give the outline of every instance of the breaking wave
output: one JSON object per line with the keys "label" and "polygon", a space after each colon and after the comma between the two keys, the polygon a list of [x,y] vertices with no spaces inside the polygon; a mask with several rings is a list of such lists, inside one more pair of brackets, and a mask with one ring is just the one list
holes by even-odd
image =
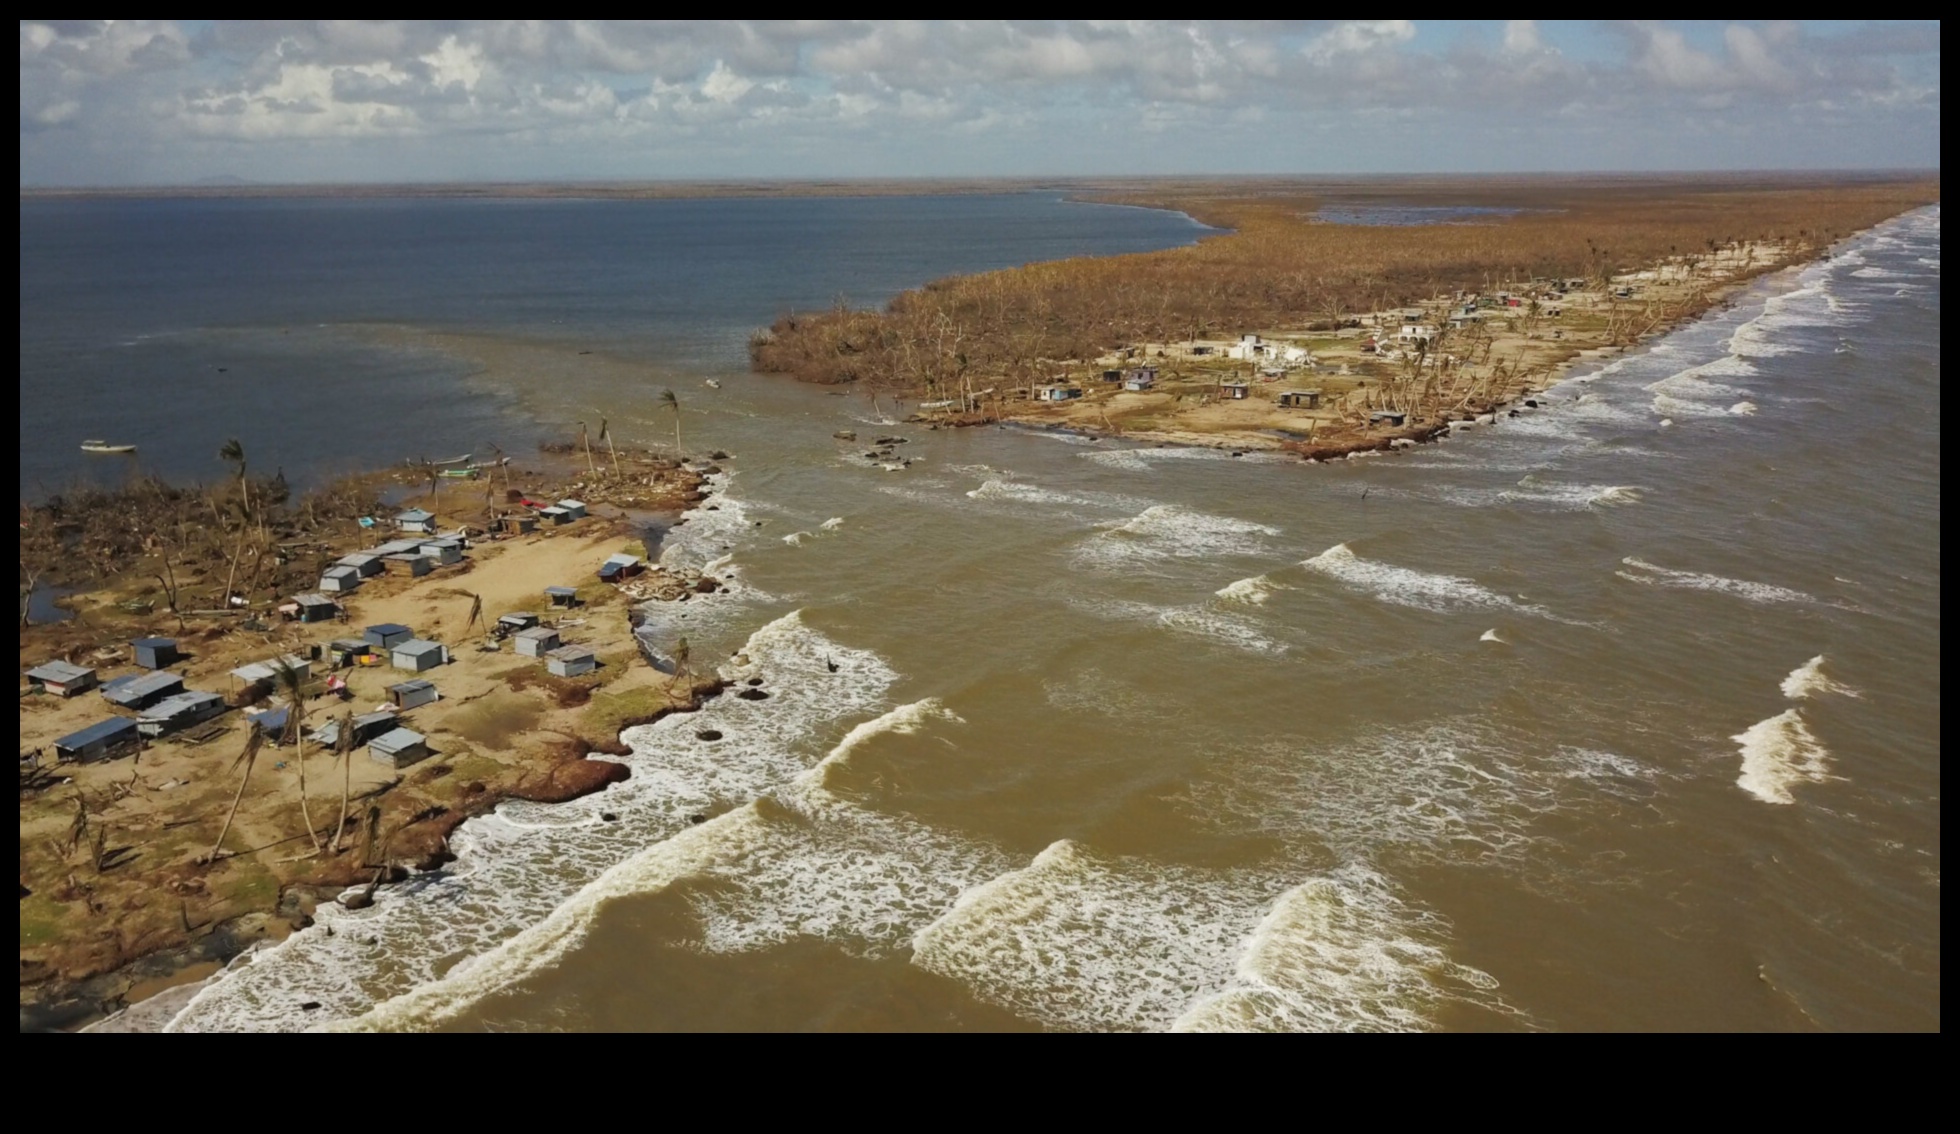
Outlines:
{"label": "breaking wave", "polygon": [[1262,605],[1268,602],[1277,592],[1293,589],[1264,575],[1237,580],[1215,591],[1217,597],[1234,602]]}
{"label": "breaking wave", "polygon": [[1780,688],[1785,698],[1793,700],[1804,699],[1823,694],[1833,694],[1852,697],[1861,696],[1856,690],[1832,679],[1823,672],[1825,657],[1821,653],[1795,669],[1783,679]]}
{"label": "breaking wave", "polygon": [[1417,571],[1359,557],[1343,542],[1304,562],[1302,566],[1325,575],[1387,603],[1438,612],[1448,612],[1471,609],[1500,609],[1548,617],[1550,613],[1539,607],[1520,603],[1483,587],[1472,580],[1455,576]]}
{"label": "breaking wave", "polygon": [[1187,558],[1209,558],[1222,555],[1258,556],[1266,549],[1268,539],[1281,534],[1277,527],[1187,509],[1176,505],[1156,505],[1121,523],[1110,525],[1076,546],[1071,557],[1079,565],[1108,570],[1122,570],[1157,561]]}
{"label": "breaking wave", "polygon": [[1829,753],[1806,725],[1797,709],[1793,708],[1756,724],[1732,738],[1741,750],[1741,771],[1735,783],[1745,791],[1766,803],[1789,805],[1796,801],[1792,790],[1800,784],[1825,782],[1834,778],[1828,773]]}
{"label": "breaking wave", "polygon": [[1797,591],[1769,584],[1733,579],[1716,575],[1666,569],[1634,557],[1627,557],[1621,561],[1633,571],[1616,571],[1618,577],[1644,585],[1703,590],[1732,595],[1752,602],[1763,603],[1783,602],[1790,603],[1808,603],[1816,601],[1813,596]]}

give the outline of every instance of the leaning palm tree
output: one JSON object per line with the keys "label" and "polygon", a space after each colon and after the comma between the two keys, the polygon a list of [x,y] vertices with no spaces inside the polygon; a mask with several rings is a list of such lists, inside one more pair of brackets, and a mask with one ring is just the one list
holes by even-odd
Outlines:
{"label": "leaning palm tree", "polygon": [[676,448],[677,458],[684,458],[681,437],[680,401],[672,389],[664,389],[659,397],[659,404],[673,413],[676,438]]}
{"label": "leaning palm tree", "polygon": [[319,835],[311,819],[306,777],[304,720],[306,715],[305,690],[306,672],[282,657],[275,666],[275,682],[287,703],[287,716],[283,739],[291,739],[296,745],[295,763],[297,768],[303,821],[316,854],[322,849]]}
{"label": "leaning palm tree", "polygon": [[345,710],[341,716],[334,746],[336,757],[342,767],[342,788],[339,819],[332,843],[335,854],[339,853],[348,817],[351,789],[351,758],[354,738],[353,715],[351,710]]}
{"label": "leaning palm tree", "polygon": [[220,459],[234,466],[246,512],[250,514],[251,504],[247,474],[247,457],[240,441],[236,438],[230,438],[223,444],[218,452]]}
{"label": "leaning palm tree", "polygon": [[238,786],[219,834],[211,850],[204,858],[207,863],[216,860],[221,850],[223,842],[231,827],[256,761],[256,757],[263,741],[263,732],[260,726],[255,722],[250,725],[243,750],[234,762],[233,769],[242,769]]}

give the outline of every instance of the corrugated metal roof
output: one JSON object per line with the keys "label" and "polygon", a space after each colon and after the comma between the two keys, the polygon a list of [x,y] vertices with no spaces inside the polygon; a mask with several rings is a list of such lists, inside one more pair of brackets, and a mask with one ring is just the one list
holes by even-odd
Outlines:
{"label": "corrugated metal roof", "polygon": [[386,751],[393,752],[417,745],[426,743],[426,737],[412,730],[404,728],[397,728],[372,739],[369,746]]}
{"label": "corrugated metal roof", "polygon": [[294,601],[303,606],[337,606],[337,603],[323,595],[316,593],[296,595]]}
{"label": "corrugated metal roof", "polygon": [[541,640],[558,637],[559,631],[555,628],[540,626],[535,626],[520,631],[513,636],[528,640]]}
{"label": "corrugated metal roof", "polygon": [[553,596],[575,596],[577,592],[576,587],[560,586],[549,586],[545,588],[545,594]]}
{"label": "corrugated metal roof", "polygon": [[418,508],[413,508],[400,513],[395,518],[399,521],[426,521],[434,518],[434,513]]}
{"label": "corrugated metal roof", "polygon": [[189,691],[170,696],[142,711],[141,719],[145,721],[164,721],[183,714],[196,711],[214,702],[223,702],[218,694],[206,691]]}
{"label": "corrugated metal roof", "polygon": [[411,656],[419,656],[434,651],[441,651],[444,647],[439,643],[421,639],[412,638],[392,646],[393,653],[405,653]]}
{"label": "corrugated metal roof", "polygon": [[411,628],[402,624],[389,623],[385,624],[376,624],[365,627],[365,631],[369,633],[377,633],[385,635],[391,635],[395,633],[412,633]]}
{"label": "corrugated metal roof", "polygon": [[178,643],[175,639],[159,637],[149,637],[135,640],[131,643],[134,647],[155,649],[164,648],[175,649]]}
{"label": "corrugated metal roof", "polygon": [[57,748],[74,750],[116,737],[121,734],[135,731],[136,723],[125,718],[112,717],[60,738],[54,742]]}
{"label": "corrugated metal roof", "polygon": [[118,678],[106,683],[102,688],[103,695],[115,704],[133,704],[171,689],[182,688],[183,677],[164,671]]}
{"label": "corrugated metal roof", "polygon": [[433,682],[425,679],[414,679],[402,682],[387,687],[387,691],[392,694],[396,693],[413,692],[434,688]]}
{"label": "corrugated metal roof", "polygon": [[546,657],[562,660],[575,660],[588,657],[596,657],[595,651],[589,647],[580,645],[565,645],[547,652]]}
{"label": "corrugated metal roof", "polygon": [[27,676],[32,679],[45,682],[65,683],[81,679],[92,674],[94,670],[62,660],[54,660],[29,670]]}

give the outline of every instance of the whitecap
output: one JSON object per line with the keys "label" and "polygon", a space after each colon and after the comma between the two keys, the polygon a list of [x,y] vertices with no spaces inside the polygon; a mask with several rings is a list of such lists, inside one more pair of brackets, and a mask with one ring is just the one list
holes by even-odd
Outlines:
{"label": "whitecap", "polygon": [[1281,533],[1276,527],[1169,505],[1154,505],[1125,521],[1109,525],[1074,548],[1071,554],[1076,564],[1107,570],[1126,570],[1148,562],[1185,558],[1210,558],[1222,555],[1260,555],[1268,539]]}
{"label": "whitecap", "polygon": [[1388,603],[1439,612],[1473,609],[1502,609],[1548,617],[1542,608],[1513,601],[1466,578],[1394,566],[1358,556],[1344,542],[1302,563],[1306,567]]}
{"label": "whitecap", "polygon": [[1735,782],[1740,788],[1764,802],[1787,805],[1795,803],[1793,788],[1803,783],[1821,783],[1835,778],[1828,773],[1829,753],[1803,721],[1797,709],[1793,708],[1760,722],[1732,738],[1740,747],[1742,771]]}
{"label": "whitecap", "polygon": [[1218,597],[1228,601],[1258,605],[1267,604],[1276,592],[1292,589],[1284,584],[1279,583],[1264,574],[1235,581],[1219,589],[1215,593]]}
{"label": "whitecap", "polygon": [[1506,640],[1499,635],[1495,628],[1486,630],[1480,636],[1478,641],[1501,644],[1507,644]]}
{"label": "whitecap", "polygon": [[1717,575],[1667,569],[1634,557],[1626,557],[1622,563],[1636,570],[1615,572],[1621,578],[1645,585],[1704,590],[1728,594],[1758,603],[1785,602],[1815,602],[1815,598],[1805,593],[1769,584],[1729,578]]}
{"label": "whitecap", "polygon": [[843,517],[833,517],[824,521],[820,526],[823,530],[832,531],[839,529],[846,523]]}
{"label": "whitecap", "polygon": [[1754,416],[1758,411],[1756,404],[1750,401],[1745,400],[1736,403],[1728,408],[1727,413],[1733,416]]}
{"label": "whitecap", "polygon": [[1792,700],[1803,699],[1822,694],[1834,694],[1853,697],[1861,696],[1856,690],[1832,679],[1823,672],[1825,657],[1820,653],[1792,671],[1781,682],[1780,689],[1785,697]]}

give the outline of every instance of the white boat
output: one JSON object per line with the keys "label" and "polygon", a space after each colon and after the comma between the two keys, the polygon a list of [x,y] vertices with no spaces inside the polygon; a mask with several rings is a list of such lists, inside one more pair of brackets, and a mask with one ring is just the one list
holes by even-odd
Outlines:
{"label": "white boat", "polygon": [[133,444],[114,444],[98,439],[90,439],[82,442],[80,446],[81,450],[88,453],[103,454],[131,454],[137,452],[137,446]]}

